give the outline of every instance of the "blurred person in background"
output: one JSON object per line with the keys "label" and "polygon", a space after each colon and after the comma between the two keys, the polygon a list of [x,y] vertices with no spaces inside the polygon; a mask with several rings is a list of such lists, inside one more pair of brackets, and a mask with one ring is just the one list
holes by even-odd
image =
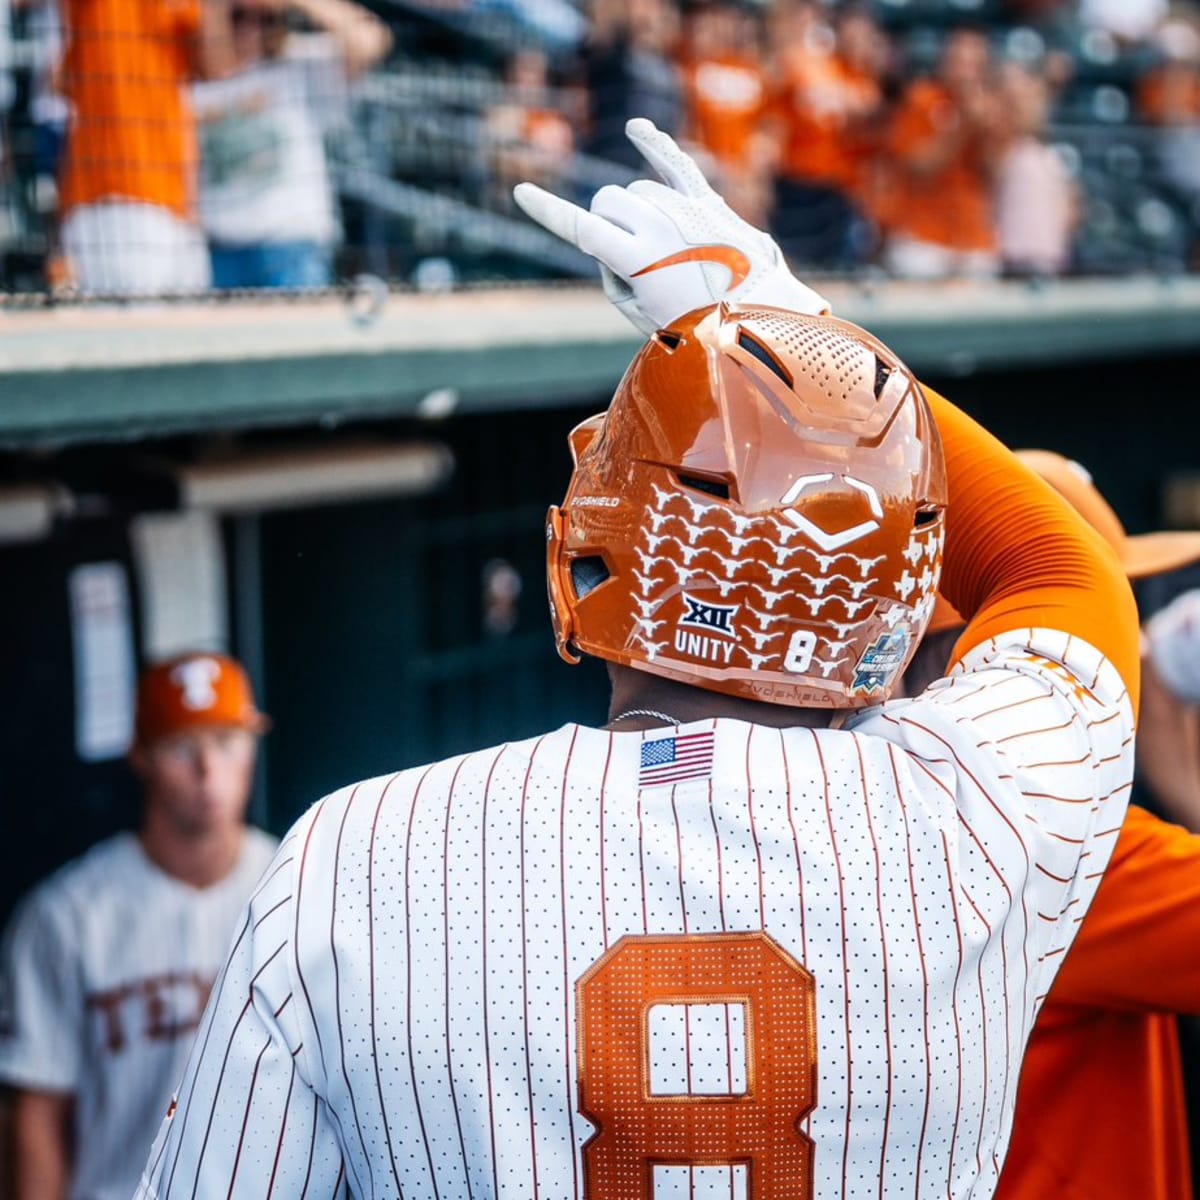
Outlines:
{"label": "blurred person in background", "polygon": [[[537,43],[556,55],[570,52],[577,49],[587,32],[588,21],[582,10],[585,6],[576,3],[572,0],[472,0],[466,8],[473,25],[476,17],[482,18],[484,22],[496,15],[516,23],[521,39]],[[434,4],[430,7],[454,10],[455,4],[452,0],[450,4]]]}
{"label": "blurred person in background", "polygon": [[48,212],[57,206],[57,183],[70,112],[68,103],[62,92],[62,58],[65,38],[59,0],[15,0],[15,8],[25,10],[25,32],[31,55],[29,114],[35,133],[34,161],[39,191],[47,193],[38,197],[39,207]]}
{"label": "blurred person in background", "polygon": [[[1050,56],[1064,56],[1070,61],[1079,51],[1081,38],[1085,32],[1080,23],[1078,0],[1003,0],[1000,7],[1000,19],[1004,25],[1032,30],[1037,34]],[[1043,64],[1045,70],[1053,65],[1048,62]]]}
{"label": "blurred person in background", "polygon": [[135,743],[128,758],[144,789],[140,829],[104,840],[42,882],[22,901],[8,924],[0,953],[0,1081],[5,1085],[11,1144],[5,1148],[13,1200],[128,1200],[137,1186],[141,1164],[181,1070],[240,913],[275,851],[275,839],[245,824],[259,737],[267,728],[241,666],[223,655],[186,655],[144,671],[139,684]]}
{"label": "blurred person in background", "polygon": [[[1147,808],[1200,834],[1200,589],[1189,588],[1151,616],[1144,625],[1143,662],[1145,685],[1142,698],[1137,759],[1137,798]],[[1192,1006],[1178,1022],[1178,1035],[1183,1055],[1183,1074],[1191,1155],[1191,1190],[1200,1193],[1200,1025],[1200,1010]],[[1178,939],[1179,946],[1196,945],[1195,937]],[[1181,1193],[1188,1200],[1192,1193]]]}
{"label": "blurred person in background", "polygon": [[699,155],[710,163],[718,177],[726,200],[742,217],[758,225],[767,221],[771,200],[772,143],[762,126],[768,103],[768,76],[763,58],[761,18],[746,0],[701,0],[687,13],[685,27],[684,76],[687,105],[685,136]]}
{"label": "blurred person in background", "polygon": [[[13,53],[13,20],[11,0],[0,0],[0,196],[3,196],[5,180],[9,172],[8,127],[8,113],[14,101],[16,90],[12,61]],[[0,216],[0,233],[3,233],[3,222]]]}
{"label": "blurred person in background", "polygon": [[1200,236],[1195,232],[1200,223],[1200,17],[1182,14],[1164,23],[1155,36],[1154,43],[1158,61],[1139,80],[1135,93],[1135,110],[1139,118],[1156,128],[1156,148],[1161,180],[1177,202],[1187,213],[1193,233],[1188,257],[1192,269],[1200,269]]}
{"label": "blurred person in background", "polygon": [[996,169],[996,216],[999,250],[1005,275],[1020,277],[1058,276],[1070,267],[1073,233],[1079,221],[1080,203],[1077,189],[1058,153],[1043,141],[1053,92],[1043,73],[1013,61],[1000,67],[999,90],[1007,126]]}
{"label": "blurred person in background", "polygon": [[[1024,1059],[1011,1142],[995,1200],[1097,1200],[1108,1196],[1145,1200],[1188,1200],[1193,1195],[1180,1034],[1194,1024],[1175,1015],[1200,1013],[1200,846],[1195,803],[1200,755],[1196,741],[1174,737],[1180,723],[1161,703],[1168,693],[1156,664],[1166,663],[1174,709],[1200,701],[1200,592],[1186,594],[1147,623],[1142,655],[1143,685],[1138,727],[1137,766],[1143,793],[1128,810],[1115,851],[1094,902],[1037,1019]],[[1049,483],[1105,539],[1132,581],[1168,573],[1200,560],[1200,532],[1167,532],[1130,536],[1083,466],[1049,450],[1024,450],[1016,456]],[[915,695],[944,673],[967,622],[940,597],[929,630],[902,682],[905,695]],[[1157,782],[1177,770],[1182,778],[1170,786],[1174,796],[1191,787],[1191,807],[1180,810],[1157,792]],[[1147,810],[1147,803],[1168,813],[1168,821]]]}
{"label": "blurred person in background", "polygon": [[[17,229],[24,234],[31,223],[45,237],[46,251],[43,260],[43,277],[46,288],[55,289],[69,281],[58,243],[58,182],[70,108],[62,92],[62,61],[64,40],[59,0],[0,0],[0,63],[8,63],[14,72],[0,71],[0,116],[8,104],[24,102],[13,129],[32,130],[32,143],[26,133],[23,152],[6,182],[15,193],[20,187],[25,197],[11,209]],[[18,87],[12,57],[17,40],[23,51],[21,66],[27,70],[25,87]],[[0,126],[0,179],[3,175],[5,131]]]}
{"label": "blurred person in background", "polygon": [[534,45],[517,49],[509,59],[504,77],[509,90],[504,100],[490,108],[485,117],[490,161],[490,178],[493,205],[501,210],[512,207],[511,190],[519,181],[530,179],[547,188],[559,187],[563,167],[575,152],[575,131],[568,113],[556,106],[551,92],[550,65],[546,52]]}
{"label": "blurred person in background", "polygon": [[582,149],[589,154],[640,172],[643,163],[624,135],[626,121],[635,116],[647,116],[661,129],[677,134],[682,132],[685,109],[684,85],[676,57],[680,48],[681,16],[674,0],[595,0],[591,9],[592,24],[581,53],[581,78],[591,102]]}
{"label": "blurred person in background", "polygon": [[1068,13],[1074,13],[1077,7],[1077,0],[1003,0],[1001,7],[1005,23],[1018,24],[1037,25],[1057,19]]}
{"label": "blurred person in background", "polygon": [[1180,594],[1146,621],[1143,669],[1148,680],[1141,707],[1147,719],[1139,746],[1140,775],[1160,814],[1200,834],[1200,590],[1192,588]]}
{"label": "blurred person in background", "polygon": [[1135,46],[1150,38],[1169,11],[1169,0],[1079,0],[1078,19],[1084,28],[1105,33],[1126,46]]}
{"label": "blurred person in background", "polygon": [[49,288],[56,289],[70,283],[70,273],[61,253],[58,224],[58,185],[71,108],[63,93],[62,60],[65,37],[59,0],[15,0],[15,8],[25,11],[25,32],[31,58],[31,71],[28,113],[34,134],[33,161],[34,182],[33,205],[43,221],[48,246],[45,265],[45,279]]}
{"label": "blurred person in background", "polygon": [[13,39],[14,35],[12,7],[12,0],[0,0],[0,112],[6,112],[11,105],[15,94],[15,81],[13,77]]}
{"label": "blurred person in background", "polygon": [[[235,71],[227,78],[197,85],[193,96],[202,136],[200,214],[211,252],[213,283],[217,288],[308,288],[328,286],[332,278],[333,252],[341,231],[326,155],[325,136],[346,117],[350,83],[386,56],[393,44],[390,31],[376,16],[352,0],[233,0],[232,17]],[[299,34],[288,27],[291,13],[316,31]]]}
{"label": "blurred person in background", "polygon": [[1000,269],[993,199],[995,173],[1002,144],[1003,100],[997,89],[987,36],[979,30],[963,27],[949,32],[944,43],[935,77],[918,79],[908,86],[892,116],[886,142],[893,196],[883,262],[891,273],[901,278],[930,279],[960,277],[993,278]]}
{"label": "blurred person in background", "polygon": [[831,28],[813,0],[784,0],[772,27],[776,91],[772,110],[780,146],[773,232],[788,257],[799,265],[846,270],[862,262],[871,248],[871,237],[860,206],[869,185],[868,171],[884,108],[883,78],[888,56],[886,39],[868,9],[854,4],[838,12]]}
{"label": "blurred person in background", "polygon": [[62,0],[67,35],[62,76],[64,93],[70,105],[70,123],[59,185],[62,244],[74,282],[85,292],[119,296],[149,296],[200,291],[209,286],[210,274],[204,238],[196,219],[196,129],[189,96],[190,81],[223,73],[232,65],[229,0]]}

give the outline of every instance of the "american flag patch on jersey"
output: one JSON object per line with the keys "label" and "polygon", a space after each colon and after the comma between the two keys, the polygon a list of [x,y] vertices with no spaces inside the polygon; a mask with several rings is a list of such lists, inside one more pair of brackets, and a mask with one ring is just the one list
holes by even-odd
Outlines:
{"label": "american flag patch on jersey", "polygon": [[714,731],[707,731],[642,742],[638,789],[675,784],[708,777],[712,769],[714,749]]}

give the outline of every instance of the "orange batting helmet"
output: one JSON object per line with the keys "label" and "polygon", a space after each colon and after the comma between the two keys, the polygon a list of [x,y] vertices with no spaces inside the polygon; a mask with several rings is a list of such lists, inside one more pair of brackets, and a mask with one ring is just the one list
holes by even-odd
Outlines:
{"label": "orange batting helmet", "polygon": [[934,604],[944,541],[945,474],[939,435],[919,384],[888,347],[846,321],[766,308],[732,308],[720,305],[695,312],[656,334],[630,365],[607,413],[583,423],[570,436],[576,466],[565,501],[548,516],[548,581],[559,652],[573,662],[578,651],[716,691],[791,706],[850,708],[885,700],[924,632]]}
{"label": "orange batting helmet", "polygon": [[269,719],[257,709],[249,680],[242,666],[232,658],[216,653],[195,653],[179,656],[153,666],[143,672],[139,681],[136,726],[138,742],[147,744],[161,738],[215,726],[233,726],[262,734],[269,726]]}

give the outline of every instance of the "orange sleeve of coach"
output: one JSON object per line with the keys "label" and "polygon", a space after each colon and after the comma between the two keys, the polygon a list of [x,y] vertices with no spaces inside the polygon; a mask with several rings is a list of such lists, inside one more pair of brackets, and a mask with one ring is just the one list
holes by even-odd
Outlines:
{"label": "orange sleeve of coach", "polygon": [[1066,957],[1050,993],[1051,1003],[1077,1005],[1091,1009],[1200,1014],[1200,837],[1177,825],[1164,822],[1135,806],[1129,808],[1112,860],[1070,952]]}
{"label": "orange sleeve of coach", "polygon": [[1076,635],[1100,651],[1121,674],[1136,713],[1140,683],[1140,633],[1135,599],[1123,569],[1111,549],[1059,495],[973,419],[939,395],[926,389],[943,441],[947,469],[948,509],[941,590],[959,612],[975,614],[957,645],[957,660],[986,640],[1012,630],[1039,627]]}

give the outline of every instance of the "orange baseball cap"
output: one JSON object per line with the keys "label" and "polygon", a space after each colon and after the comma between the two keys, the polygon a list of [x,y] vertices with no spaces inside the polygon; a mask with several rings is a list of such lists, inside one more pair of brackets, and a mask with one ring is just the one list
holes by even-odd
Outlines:
{"label": "orange baseball cap", "polygon": [[173,735],[216,726],[238,727],[256,733],[265,733],[270,725],[269,719],[257,709],[249,680],[242,666],[231,658],[217,653],[192,653],[179,656],[147,668],[139,680],[136,723],[137,741],[145,744]]}
{"label": "orange baseball cap", "polygon": [[1115,512],[1095,486],[1089,472],[1078,462],[1051,451],[1036,449],[1015,451],[1018,458],[1054,488],[1113,548],[1129,577],[1136,579],[1168,572],[1200,560],[1200,531],[1168,531],[1129,535]]}

